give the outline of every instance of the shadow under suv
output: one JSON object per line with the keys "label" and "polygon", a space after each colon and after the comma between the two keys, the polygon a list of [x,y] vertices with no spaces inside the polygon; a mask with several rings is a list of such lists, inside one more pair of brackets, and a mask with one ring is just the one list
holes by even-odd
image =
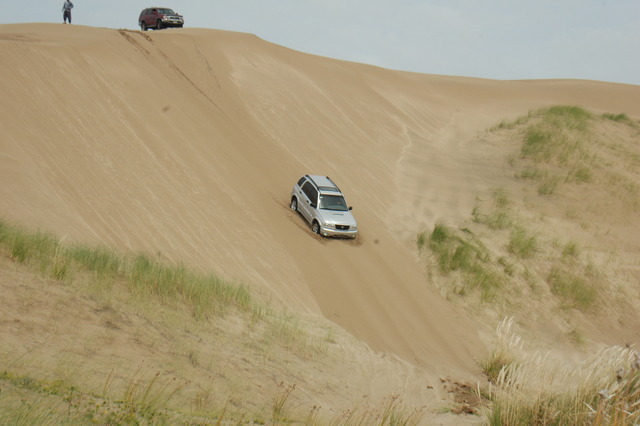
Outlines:
{"label": "shadow under suv", "polygon": [[169,8],[161,7],[153,7],[144,9],[141,13],[138,20],[141,30],[145,31],[150,28],[157,29],[172,27],[182,28],[184,24],[183,16],[178,14]]}
{"label": "shadow under suv", "polygon": [[355,238],[358,232],[356,220],[351,213],[352,207],[348,206],[342,193],[335,183],[327,176],[305,175],[292,188],[290,208],[298,212],[311,224],[311,228],[314,233],[327,237],[329,236]]}

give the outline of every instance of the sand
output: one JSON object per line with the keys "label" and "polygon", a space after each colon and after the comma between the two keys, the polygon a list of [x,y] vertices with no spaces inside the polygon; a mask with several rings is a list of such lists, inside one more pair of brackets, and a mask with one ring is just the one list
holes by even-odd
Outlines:
{"label": "sand", "polygon": [[[44,24],[0,25],[0,125],[0,216],[12,222],[57,233],[66,240],[100,244],[126,251],[143,251],[245,284],[275,305],[328,319],[367,344],[373,351],[392,355],[435,374],[479,375],[478,359],[489,351],[488,326],[442,296],[429,280],[415,251],[415,236],[441,220],[456,222],[469,217],[477,196],[493,187],[502,174],[505,156],[516,147],[479,143],[475,135],[503,120],[511,120],[534,109],[555,104],[577,105],[595,112],[623,113],[640,119],[640,86],[575,80],[503,81],[401,72],[305,54],[275,45],[249,34],[194,28],[149,32]],[[290,189],[302,174],[327,174],[341,187],[359,223],[360,235],[356,242],[316,238],[301,217],[288,209]]]}

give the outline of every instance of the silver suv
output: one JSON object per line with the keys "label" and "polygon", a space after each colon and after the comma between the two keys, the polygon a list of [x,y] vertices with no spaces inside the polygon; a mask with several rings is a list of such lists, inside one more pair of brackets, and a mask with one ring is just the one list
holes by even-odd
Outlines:
{"label": "silver suv", "polygon": [[355,238],[358,232],[356,221],[351,213],[352,207],[348,206],[342,193],[335,183],[327,176],[305,175],[292,188],[290,208],[300,213],[311,225],[312,230],[316,235]]}

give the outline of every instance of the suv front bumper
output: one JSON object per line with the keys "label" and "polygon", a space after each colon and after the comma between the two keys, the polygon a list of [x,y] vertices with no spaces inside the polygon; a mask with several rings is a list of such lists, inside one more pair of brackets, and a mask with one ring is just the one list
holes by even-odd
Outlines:
{"label": "suv front bumper", "polygon": [[357,229],[353,230],[339,230],[332,228],[320,227],[320,234],[326,237],[331,237],[352,238],[356,238],[358,231]]}
{"label": "suv front bumper", "polygon": [[163,26],[170,27],[182,27],[184,24],[184,20],[180,18],[170,17],[166,17],[161,19],[162,23]]}

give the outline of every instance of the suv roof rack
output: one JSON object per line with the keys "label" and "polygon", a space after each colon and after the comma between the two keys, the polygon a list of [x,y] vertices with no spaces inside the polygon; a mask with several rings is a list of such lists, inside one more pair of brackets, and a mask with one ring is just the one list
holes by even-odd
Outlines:
{"label": "suv roof rack", "polygon": [[[328,188],[327,186],[322,186],[320,183],[315,181],[311,175],[307,174],[305,176],[319,191],[321,187]],[[342,192],[341,191],[337,185],[333,182],[329,176],[324,176],[331,184],[338,192]],[[319,175],[312,175],[318,177],[322,179],[323,176]]]}

